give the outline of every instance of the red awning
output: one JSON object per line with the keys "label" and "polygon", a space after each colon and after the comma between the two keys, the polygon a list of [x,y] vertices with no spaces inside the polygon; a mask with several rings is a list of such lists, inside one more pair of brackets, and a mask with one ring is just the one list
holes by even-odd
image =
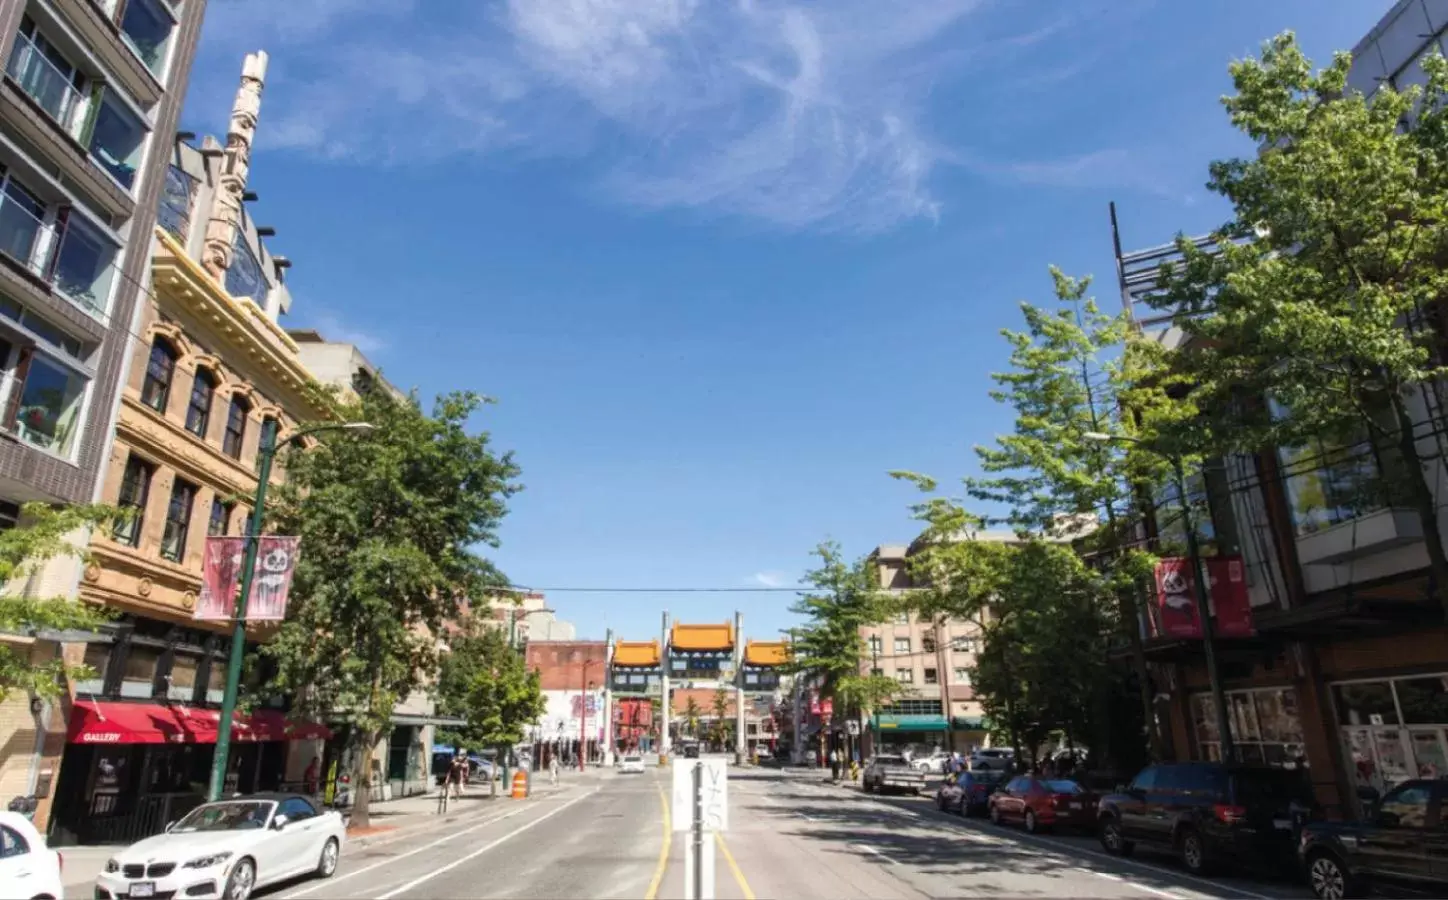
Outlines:
{"label": "red awning", "polygon": [[[218,734],[219,712],[189,706],[76,700],[70,717],[69,742],[88,744],[159,744],[184,743],[215,744]],[[287,721],[280,711],[262,710],[248,716],[236,715],[232,736],[233,741],[274,741],[331,737],[331,731],[317,723]]]}

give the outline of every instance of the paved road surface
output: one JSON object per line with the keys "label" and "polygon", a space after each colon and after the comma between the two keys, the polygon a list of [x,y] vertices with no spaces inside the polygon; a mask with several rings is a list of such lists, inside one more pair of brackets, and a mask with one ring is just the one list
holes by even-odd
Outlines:
{"label": "paved road surface", "polygon": [[[1186,875],[1171,860],[1142,853],[1133,861],[1106,857],[1090,837],[1037,836],[936,812],[924,799],[879,799],[821,784],[819,775],[731,769],[730,828],[716,852],[717,900],[766,900],[770,898],[857,898],[1084,897],[1099,900],[1149,900],[1153,898],[1263,900],[1309,896],[1300,884],[1235,877],[1206,881]],[[467,898],[682,898],[687,834],[665,835],[667,770],[652,769],[642,776],[600,773],[555,795],[522,802],[503,800],[484,803],[458,821],[346,853],[337,875],[329,881],[302,881],[264,892],[268,900],[319,900],[364,897],[388,900]]]}

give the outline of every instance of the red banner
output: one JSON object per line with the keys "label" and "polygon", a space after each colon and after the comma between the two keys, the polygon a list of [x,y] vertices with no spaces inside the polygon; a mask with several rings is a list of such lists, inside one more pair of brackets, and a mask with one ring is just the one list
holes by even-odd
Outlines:
{"label": "red banner", "polygon": [[[1152,630],[1159,636],[1199,640],[1203,634],[1197,611],[1195,577],[1189,560],[1181,558],[1163,558],[1156,566],[1157,611]],[[1240,556],[1210,558],[1203,561],[1209,582],[1209,595],[1215,618],[1213,636],[1233,638],[1251,637],[1254,631],[1243,561]]]}
{"label": "red banner", "polygon": [[293,573],[299,551],[300,537],[264,536],[260,537],[251,593],[246,611],[246,618],[250,621],[281,621],[284,617]]}
{"label": "red banner", "polygon": [[826,698],[820,702],[820,713],[822,717],[827,719],[832,717],[833,707],[832,698]]}
{"label": "red banner", "polygon": [[242,537],[222,537],[206,537],[203,558],[203,581],[193,616],[196,620],[219,620],[228,621],[232,619],[243,563],[246,539]]}

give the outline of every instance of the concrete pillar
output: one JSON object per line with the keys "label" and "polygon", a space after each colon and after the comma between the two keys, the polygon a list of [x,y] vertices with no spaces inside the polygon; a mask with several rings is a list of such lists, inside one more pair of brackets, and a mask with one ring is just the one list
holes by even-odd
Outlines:
{"label": "concrete pillar", "polygon": [[742,613],[736,610],[734,626],[734,658],[736,693],[736,722],[735,765],[742,765],[745,759],[747,746],[745,709],[744,640],[742,633]]}
{"label": "concrete pillar", "polygon": [[669,642],[670,618],[666,610],[662,615],[662,627],[660,649],[661,675],[661,712],[659,753],[662,760],[667,758],[671,751],[670,730],[670,717],[671,709]]}

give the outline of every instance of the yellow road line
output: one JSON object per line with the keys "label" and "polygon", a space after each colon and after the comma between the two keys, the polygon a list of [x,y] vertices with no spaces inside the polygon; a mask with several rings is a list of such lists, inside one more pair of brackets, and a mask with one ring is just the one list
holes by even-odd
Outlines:
{"label": "yellow road line", "polygon": [[[660,785],[659,792],[663,817],[663,842],[657,867],[643,900],[655,900],[663,879],[669,858],[672,836],[672,828],[669,799]],[[755,900],[751,895],[746,900]]]}
{"label": "yellow road line", "polygon": [[745,900],[757,900],[740,868],[727,846],[722,833],[715,834],[717,844],[739,887]]}

